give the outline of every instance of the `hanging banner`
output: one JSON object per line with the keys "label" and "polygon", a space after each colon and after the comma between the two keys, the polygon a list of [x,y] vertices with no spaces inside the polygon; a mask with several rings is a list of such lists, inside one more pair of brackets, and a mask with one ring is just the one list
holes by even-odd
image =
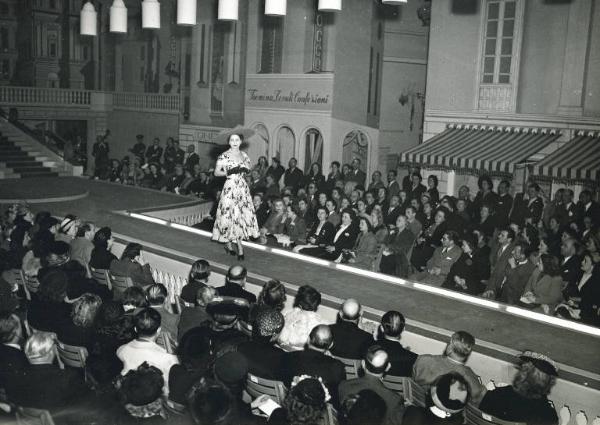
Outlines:
{"label": "hanging banner", "polygon": [[283,78],[278,78],[271,76],[247,76],[246,85],[246,107],[255,108],[284,109],[323,111],[331,111],[333,98],[333,80],[331,76],[294,75],[294,79],[287,76]]}

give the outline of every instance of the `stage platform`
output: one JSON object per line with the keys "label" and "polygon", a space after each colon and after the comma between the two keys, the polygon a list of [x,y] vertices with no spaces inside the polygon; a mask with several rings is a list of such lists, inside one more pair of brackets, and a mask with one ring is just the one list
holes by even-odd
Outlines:
{"label": "stage platform", "polygon": [[[549,355],[560,364],[562,378],[600,390],[599,336],[533,320],[506,311],[449,298],[422,288],[398,284],[388,280],[341,271],[337,268],[308,263],[288,256],[247,248],[245,264],[249,271],[296,285],[310,284],[324,293],[342,299],[354,296],[366,306],[383,311],[395,309],[422,326],[408,324],[407,329],[417,332],[435,335],[435,329],[465,330],[475,335],[478,341],[477,350],[511,358],[516,350],[532,349]],[[200,205],[198,201],[182,196],[79,178],[68,177],[19,180],[0,180],[0,205],[3,197],[13,199],[22,184],[28,185],[28,199],[35,199],[34,186],[39,189],[38,198],[43,199],[51,187],[53,192],[89,192],[88,197],[60,202],[35,203],[35,210],[46,209],[57,215],[73,213],[98,225],[109,225],[116,233],[156,244],[216,263],[227,265],[235,261],[234,257],[225,254],[223,248],[206,237],[160,224],[143,221],[123,214],[124,211],[154,210],[158,207],[167,208]]]}

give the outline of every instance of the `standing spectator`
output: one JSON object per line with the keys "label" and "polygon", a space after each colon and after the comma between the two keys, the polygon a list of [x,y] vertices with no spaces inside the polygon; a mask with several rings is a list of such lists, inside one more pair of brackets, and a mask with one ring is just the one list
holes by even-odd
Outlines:
{"label": "standing spectator", "polygon": [[266,174],[272,176],[275,183],[275,184],[279,185],[279,182],[281,178],[285,171],[284,167],[281,164],[279,158],[275,157],[272,157],[272,161],[271,164],[267,170]]}
{"label": "standing spectator", "polygon": [[405,318],[399,311],[388,311],[382,317],[375,338],[376,344],[382,347],[388,355],[391,366],[387,373],[392,376],[412,376],[412,372],[414,364],[417,358],[417,355],[401,345],[401,337],[405,327]]}
{"label": "standing spectator", "polygon": [[330,330],[333,335],[333,346],[330,351],[332,355],[343,358],[358,359],[362,359],[367,349],[373,341],[372,335],[358,327],[362,314],[362,307],[358,301],[354,299],[347,299],[341,304],[338,314],[336,323],[329,326]]}
{"label": "standing spectator", "polygon": [[330,192],[337,186],[337,182],[342,181],[343,178],[340,171],[340,163],[337,161],[333,161],[330,166],[330,171],[327,177],[326,186],[326,191]]}
{"label": "standing spectator", "polygon": [[[591,191],[586,189],[580,193],[578,206],[579,208],[579,215],[582,221],[584,217],[589,217],[592,223],[592,227],[600,227],[600,205],[592,199],[592,195]],[[583,229],[583,223],[580,223],[580,229]]]}
{"label": "standing spectator", "polygon": [[160,140],[157,136],[153,141],[153,144],[146,149],[145,155],[147,163],[159,163],[163,153],[163,149],[160,145]]}
{"label": "standing spectator", "polygon": [[498,186],[498,193],[496,205],[495,218],[495,224],[496,228],[503,228],[509,225],[509,216],[511,208],[513,203],[513,199],[509,192],[510,192],[510,183],[506,180],[502,180]]}
{"label": "standing spectator", "polygon": [[413,172],[411,175],[411,185],[408,190],[405,189],[407,193],[409,198],[414,199],[420,199],[423,194],[427,192],[427,188],[422,184],[422,178],[421,174],[417,172]]}
{"label": "standing spectator", "polygon": [[358,185],[362,186],[364,189],[366,180],[366,176],[365,172],[360,169],[361,165],[361,160],[358,158],[354,158],[352,161],[352,168],[347,176],[345,176],[345,182],[350,182],[348,181],[354,182]]}
{"label": "standing spectator", "polygon": [[312,183],[314,186],[314,191],[321,191],[325,189],[325,178],[322,171],[320,163],[312,163],[309,171],[306,176],[304,187],[310,186]]}
{"label": "standing spectator", "polygon": [[[413,185],[412,176],[415,173],[420,173],[420,168],[415,166],[411,164],[411,165],[408,166],[408,171],[407,175],[403,177],[402,184],[402,189],[406,191],[409,194]],[[388,182],[389,180],[389,174],[388,176]]]}
{"label": "standing spectator", "polygon": [[392,196],[397,194],[401,191],[400,185],[397,180],[397,172],[394,170],[389,170],[387,174],[387,197],[388,203],[391,197]]}
{"label": "standing spectator", "polygon": [[297,167],[297,162],[296,158],[291,158],[288,163],[288,169],[284,173],[284,186],[292,188],[292,192],[294,196],[296,195],[298,190],[303,182],[304,176],[303,172]]}
{"label": "standing spectator", "polygon": [[92,155],[95,159],[94,166],[94,177],[97,179],[101,179],[103,180],[108,178],[110,162],[109,157],[109,147],[105,137],[100,135],[96,137],[96,142],[93,146]]}
{"label": "standing spectator", "polygon": [[478,186],[479,190],[473,201],[472,209],[474,221],[478,222],[480,218],[481,207],[485,204],[489,205],[492,209],[496,209],[497,199],[497,194],[493,190],[493,182],[491,178],[487,175],[481,175],[478,180]]}
{"label": "standing spectator", "polygon": [[479,406],[482,411],[504,421],[523,422],[532,425],[554,425],[559,423],[555,408],[550,402],[547,397],[555,383],[558,372],[556,364],[548,357],[542,354],[530,351],[525,351],[519,356],[521,363],[511,385],[497,388],[486,393]]}
{"label": "standing spectator", "polygon": [[195,166],[200,163],[199,162],[199,158],[198,154],[195,153],[195,144],[191,144],[187,146],[187,153],[185,154],[184,161],[184,168],[188,170],[193,171]]}
{"label": "standing spectator", "polygon": [[166,142],[166,146],[164,150],[163,159],[163,163],[167,173],[173,173],[176,162],[176,150],[174,146],[174,140],[172,137],[168,137]]}
{"label": "standing spectator", "polygon": [[562,226],[569,226],[573,223],[579,223],[579,209],[574,201],[574,193],[572,189],[566,188],[563,192],[562,201],[561,205],[559,205],[556,211],[556,214],[559,218]]}
{"label": "standing spectator", "polygon": [[143,141],[144,140],[144,136],[142,134],[138,134],[136,137],[137,142],[134,145],[129,151],[135,155],[135,157],[139,158],[140,159],[142,164],[144,163],[144,156],[146,151],[146,147]]}
{"label": "standing spectator", "polygon": [[420,355],[415,362],[413,370],[413,379],[427,390],[433,385],[438,377],[447,373],[455,372],[462,375],[468,385],[473,403],[477,406],[485,393],[485,389],[472,369],[465,364],[469,357],[475,344],[475,338],[470,334],[464,331],[457,331],[452,335],[443,355]]}
{"label": "standing spectator", "polygon": [[367,191],[375,193],[380,187],[385,187],[385,185],[382,180],[382,176],[380,171],[376,171],[372,173],[372,179],[367,189]]}
{"label": "standing spectator", "polygon": [[582,272],[580,268],[581,260],[577,254],[581,244],[576,240],[572,238],[566,238],[561,244],[560,250],[561,254],[561,260],[560,267],[562,279],[565,286],[565,296],[568,297],[578,292],[576,286],[579,281]]}
{"label": "standing spectator", "polygon": [[540,196],[540,188],[538,184],[534,183],[529,183],[527,187],[527,194],[521,193],[516,194],[510,216],[510,221],[518,224],[522,226],[527,223],[532,224],[536,226],[541,219],[543,211],[544,205],[542,198]]}
{"label": "standing spectator", "polygon": [[144,288],[149,286],[155,284],[149,264],[145,259],[143,255],[142,246],[137,243],[128,243],[124,250],[120,260],[115,260],[110,263],[110,272],[115,275],[131,278],[133,285]]}
{"label": "standing spectator", "polygon": [[432,175],[428,176],[427,184],[428,188],[427,187],[427,192],[430,198],[430,202],[436,203],[439,202],[440,197],[438,189],[438,179],[436,175]]}

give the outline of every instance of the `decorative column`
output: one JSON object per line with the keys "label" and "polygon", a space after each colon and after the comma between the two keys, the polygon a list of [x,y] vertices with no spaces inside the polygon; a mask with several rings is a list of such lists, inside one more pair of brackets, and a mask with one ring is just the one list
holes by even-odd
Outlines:
{"label": "decorative column", "polygon": [[563,64],[562,81],[559,104],[557,112],[559,115],[580,116],[583,114],[584,89],[586,66],[586,60],[589,47],[589,34],[592,15],[592,0],[578,0],[569,3],[569,11],[565,51]]}

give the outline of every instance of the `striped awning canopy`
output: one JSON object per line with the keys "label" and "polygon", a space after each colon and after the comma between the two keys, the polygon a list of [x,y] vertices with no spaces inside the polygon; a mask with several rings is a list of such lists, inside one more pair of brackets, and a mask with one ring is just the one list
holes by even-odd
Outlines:
{"label": "striped awning canopy", "polygon": [[547,156],[533,167],[533,175],[539,177],[557,180],[574,181],[587,181],[600,182],[600,132],[588,132],[580,131],[575,137],[551,154]]}
{"label": "striped awning canopy", "polygon": [[406,152],[401,155],[401,163],[412,164],[427,168],[435,168],[468,172],[478,174],[492,174],[509,175],[513,173],[516,165],[542,150],[549,144],[557,140],[561,136],[557,130],[549,129],[504,127],[482,125],[470,125],[450,124],[446,130],[424,143]]}

